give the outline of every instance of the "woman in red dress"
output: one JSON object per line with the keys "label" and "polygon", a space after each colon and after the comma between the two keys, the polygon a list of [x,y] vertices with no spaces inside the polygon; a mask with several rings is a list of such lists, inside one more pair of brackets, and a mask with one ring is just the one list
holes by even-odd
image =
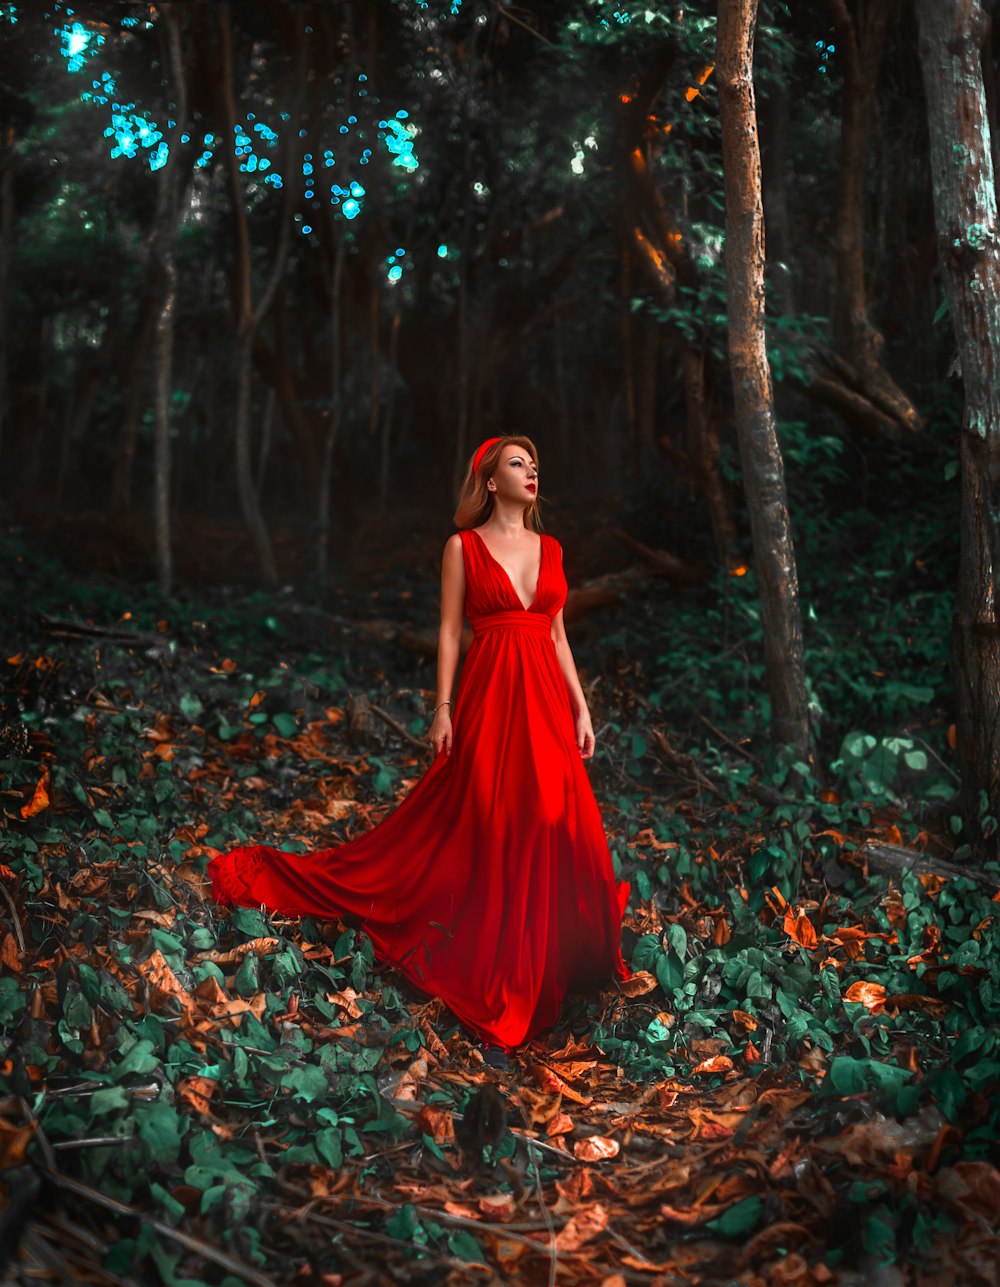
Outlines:
{"label": "woman in red dress", "polygon": [[[429,735],[436,757],[399,806],[371,831],[331,848],[295,855],[264,846],[246,846],[213,857],[208,868],[215,898],[222,903],[261,906],[283,914],[356,917],[380,960],[395,965],[421,991],[441,998],[480,1041],[487,1063],[506,1067],[506,1052],[557,1022],[560,1004],[569,988],[629,977],[620,952],[620,927],[630,886],[616,882],[603,825],[584,762],[594,754],[594,730],[562,621],[567,588],[559,542],[539,529],[537,453],[528,437],[507,435],[482,442],[470,461],[454,520],[459,530],[446,541],[443,557],[436,703]],[[474,633],[455,689],[464,613]]]}

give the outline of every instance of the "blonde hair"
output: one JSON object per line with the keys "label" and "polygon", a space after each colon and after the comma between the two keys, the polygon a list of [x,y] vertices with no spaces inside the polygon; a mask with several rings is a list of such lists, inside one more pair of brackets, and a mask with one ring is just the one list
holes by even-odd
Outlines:
{"label": "blonde hair", "polygon": [[[484,453],[477,473],[473,473],[472,466],[475,454],[470,455],[457,506],[453,516],[454,524],[460,528],[471,528],[484,524],[491,515],[494,505],[493,494],[487,489],[487,482],[496,472],[503,448],[513,444],[527,451],[538,469],[538,456],[534,444],[528,437],[520,435],[504,435]],[[539,506],[540,496],[537,492],[531,503],[525,506],[525,526],[540,533],[543,529]]]}

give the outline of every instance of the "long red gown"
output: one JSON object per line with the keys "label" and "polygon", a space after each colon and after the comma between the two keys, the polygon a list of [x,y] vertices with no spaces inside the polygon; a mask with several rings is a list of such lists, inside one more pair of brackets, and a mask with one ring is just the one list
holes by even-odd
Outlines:
{"label": "long red gown", "polygon": [[535,599],[525,608],[504,568],[492,557],[478,532],[461,530],[466,582],[465,611],[474,631],[452,707],[452,754],[441,752],[395,810],[370,831],[335,847],[295,855],[264,846],[244,846],[213,857],[208,867],[214,897],[221,903],[266,907],[283,915],[358,916],[379,960],[394,964],[420,991],[442,998],[460,1020],[477,1035],[511,1049],[554,1024],[568,988],[630,977],[620,952],[620,925],[630,886],[616,881],[600,813],[576,739],[571,703],[549,628],[567,596],[560,542],[544,533]]}

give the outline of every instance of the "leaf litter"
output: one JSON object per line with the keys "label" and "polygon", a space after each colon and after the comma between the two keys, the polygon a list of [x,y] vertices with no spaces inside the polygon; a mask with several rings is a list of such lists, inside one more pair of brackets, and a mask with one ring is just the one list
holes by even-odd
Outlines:
{"label": "leaf litter", "polygon": [[[886,879],[864,870],[867,843],[905,839],[931,853],[940,839],[876,793],[837,800],[839,783],[806,781],[765,806],[721,746],[693,777],[656,758],[655,709],[635,710],[628,672],[599,696],[605,714],[625,722],[635,759],[651,764],[655,788],[605,760],[594,778],[616,862],[635,889],[624,932],[634,976],[624,984],[573,998],[561,1025],[516,1053],[507,1072],[488,1069],[443,1003],[415,996],[350,925],[215,906],[203,871],[210,854],[251,837],[302,849],[374,826],[420,775],[421,685],[393,689],[385,676],[415,665],[388,645],[324,670],[316,653],[293,654],[278,615],[262,626],[252,598],[212,634],[201,622],[152,617],[163,647],[121,641],[122,617],[148,617],[150,606],[119,615],[115,642],[47,638],[21,620],[5,654],[9,706],[0,755],[4,820],[0,1008],[0,1147],[8,1276],[50,1282],[199,1284],[490,1281],[676,1284],[993,1283],[999,1254],[997,898],[970,880],[911,874]],[[366,747],[348,738],[352,691],[376,692],[411,740],[388,729]],[[318,612],[295,630],[327,640],[333,632]],[[720,790],[705,797],[699,776],[715,771]]]}

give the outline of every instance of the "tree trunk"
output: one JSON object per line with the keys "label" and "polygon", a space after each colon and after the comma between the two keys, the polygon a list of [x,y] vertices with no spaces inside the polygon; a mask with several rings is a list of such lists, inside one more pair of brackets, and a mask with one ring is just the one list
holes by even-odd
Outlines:
{"label": "tree trunk", "polygon": [[342,316],[343,272],[346,249],[346,238],[342,235],[337,238],[330,293],[330,405],[323,451],[318,502],[316,559],[316,574],[321,586],[328,569],[330,529],[331,495],[334,454],[341,426],[343,394],[342,389]]}
{"label": "tree trunk", "polygon": [[808,754],[808,712],[795,557],[788,514],[782,457],[775,424],[771,375],[765,344],[764,247],[760,162],[752,72],[757,0],[718,0],[718,77],[726,205],[725,248],[729,342],[735,412],[761,605],[767,680],[771,700],[773,740],[782,745],[792,745],[802,757]]}
{"label": "tree trunk", "polygon": [[153,282],[149,282],[141,304],[137,321],[132,332],[134,338],[129,362],[130,374],[121,425],[118,434],[110,501],[112,512],[118,515],[126,515],[131,511],[133,500],[132,493],[136,447],[147,375],[146,360],[153,334],[157,302],[157,293]]}
{"label": "tree trunk", "polygon": [[256,307],[253,301],[252,263],[248,228],[235,148],[236,123],[233,78],[230,3],[226,0],[218,6],[221,53],[222,101],[229,139],[225,149],[235,241],[233,287],[233,302],[238,342],[238,371],[235,446],[236,481],[240,506],[256,552],[262,574],[270,586],[278,586],[278,572],[254,484],[250,448],[250,390],[255,332],[274,301],[287,261],[295,188],[290,178],[297,168],[297,137],[306,82],[302,39],[299,35],[295,99],[285,135],[280,171],[286,178],[278,221],[277,245],[271,257],[271,271]]}
{"label": "tree trunk", "polygon": [[154,327],[153,348],[154,395],[154,494],[153,505],[158,582],[161,593],[168,594],[172,592],[173,572],[172,541],[169,504],[171,455],[170,448],[170,407],[172,387],[174,321],[176,294],[176,269],[173,245],[162,247],[159,257],[159,269],[161,284],[159,303]]}
{"label": "tree trunk", "polygon": [[680,351],[685,395],[688,452],[696,468],[699,485],[705,496],[719,565],[725,569],[729,568],[736,553],[738,539],[720,469],[721,451],[717,428],[709,409],[706,386],[706,360],[704,350],[685,343]]}
{"label": "tree trunk", "polygon": [[967,832],[979,858],[994,857],[999,846],[996,825],[983,827],[983,815],[1000,820],[1000,632],[998,628],[1000,549],[1000,265],[995,179],[980,52],[990,24],[980,0],[918,0],[919,47],[927,104],[936,228],[942,273],[960,359],[965,399],[960,445],[961,475],[960,562],[952,641],[956,691],[957,745]]}
{"label": "tree trunk", "polygon": [[8,286],[9,266],[12,258],[13,216],[13,171],[15,130],[8,125],[5,129],[0,162],[0,459],[3,458],[2,445],[9,400],[8,349]]}
{"label": "tree trunk", "polygon": [[255,486],[259,500],[263,494],[267,463],[271,448],[277,396],[273,387],[267,391],[262,427],[261,442],[258,457]]}
{"label": "tree trunk", "polygon": [[238,339],[237,398],[235,422],[235,458],[237,490],[244,518],[251,536],[262,572],[270,586],[277,586],[279,579],[271,545],[258,501],[258,496],[253,477],[250,438],[250,402],[252,382],[253,327],[246,327]]}
{"label": "tree trunk", "polygon": [[878,431],[893,439],[922,428],[922,416],[882,364],[883,336],[870,320],[864,269],[865,178],[870,122],[876,109],[874,84],[890,10],[885,0],[867,12],[861,46],[846,0],[828,0],[844,77],[841,105],[842,121],[836,243],[836,265],[833,331],[840,373],[856,393],[865,418]]}
{"label": "tree trunk", "polygon": [[167,161],[159,175],[156,218],[149,259],[152,278],[158,288],[153,336],[154,400],[154,486],[153,507],[158,585],[163,594],[172,593],[173,563],[170,511],[170,471],[171,467],[170,412],[173,378],[173,347],[176,293],[176,244],[180,219],[181,192],[187,187],[179,182],[181,171],[181,135],[187,120],[187,80],[181,49],[181,17],[179,8],[171,2],[160,5],[161,18],[165,26],[164,61],[170,69],[171,90],[176,107],[177,133],[170,147]]}
{"label": "tree trunk", "polygon": [[401,320],[400,306],[398,299],[391,324],[388,361],[389,365],[389,385],[386,396],[386,405],[382,421],[379,455],[380,459],[379,474],[379,513],[384,515],[389,502],[389,484],[393,421],[396,396],[398,337]]}

